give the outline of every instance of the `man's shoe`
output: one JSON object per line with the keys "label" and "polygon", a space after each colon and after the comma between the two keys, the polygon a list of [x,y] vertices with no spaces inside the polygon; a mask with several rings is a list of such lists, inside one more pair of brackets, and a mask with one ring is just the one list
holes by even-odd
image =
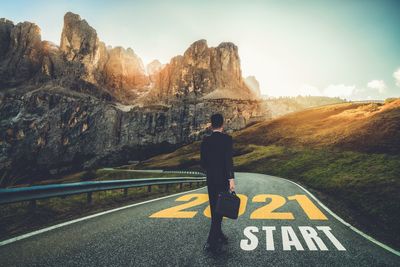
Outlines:
{"label": "man's shoe", "polygon": [[218,239],[219,242],[223,244],[228,244],[228,238],[225,234],[221,233]]}

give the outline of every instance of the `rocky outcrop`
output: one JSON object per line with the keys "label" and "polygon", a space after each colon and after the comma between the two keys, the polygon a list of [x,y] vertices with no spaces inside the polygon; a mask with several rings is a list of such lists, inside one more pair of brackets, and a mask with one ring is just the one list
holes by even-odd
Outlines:
{"label": "rocky outcrop", "polygon": [[103,73],[105,80],[105,84],[114,95],[118,95],[119,99],[123,99],[127,102],[132,102],[139,97],[148,91],[148,87],[150,84],[150,79],[146,74],[142,60],[137,56],[131,48],[125,49],[121,47],[116,47],[108,51],[108,59],[104,67]]}
{"label": "rocky outcrop", "polygon": [[0,56],[0,86],[15,86],[20,84],[25,81],[30,79],[36,75],[40,69],[42,57],[42,50],[40,28],[33,23],[25,22],[15,25],[10,21],[1,18],[0,23],[0,45],[1,49]]}
{"label": "rocky outcrop", "polygon": [[79,71],[83,71],[85,81],[93,84],[99,87],[104,87],[118,100],[122,102],[132,102],[143,93],[148,91],[149,79],[146,75],[142,61],[133,51],[131,48],[125,49],[121,47],[111,48],[107,49],[104,43],[100,42],[96,32],[89,24],[78,15],[68,12],[64,18],[64,27],[62,32],[60,48],[66,60],[70,62],[75,62],[74,69]]}
{"label": "rocky outcrop", "polygon": [[11,39],[11,31],[14,26],[13,22],[3,18],[1,18],[0,21],[0,60],[2,60],[7,53],[10,45]]}
{"label": "rocky outcrop", "polygon": [[79,15],[68,12],[64,17],[64,24],[61,36],[60,49],[67,61],[76,62],[83,65],[87,81],[96,82],[94,75],[96,70],[100,67],[99,65],[105,61],[105,45],[99,41],[96,30],[89,25],[86,21],[81,19]]}
{"label": "rocky outcrop", "polygon": [[151,82],[153,83],[156,81],[158,73],[162,70],[165,65],[164,65],[158,60],[154,60],[148,64],[146,68],[147,69],[147,73],[149,76]]}
{"label": "rocky outcrop", "polygon": [[158,60],[153,60],[148,64],[146,68],[147,70],[148,75],[151,76],[156,74],[161,71],[161,69],[165,66]]}
{"label": "rocky outcrop", "polygon": [[253,92],[257,97],[261,97],[261,93],[259,83],[256,78],[255,76],[249,76],[244,79],[245,83]]}
{"label": "rocky outcrop", "polygon": [[240,60],[238,54],[238,48],[232,43],[222,43],[217,47],[208,47],[206,40],[199,40],[191,45],[185,52],[183,56],[174,57],[157,75],[154,86],[148,96],[151,101],[158,100],[166,102],[172,99],[180,99],[184,98],[195,99],[217,99],[221,98],[240,99],[256,99],[256,97],[252,92],[245,84],[241,75]]}

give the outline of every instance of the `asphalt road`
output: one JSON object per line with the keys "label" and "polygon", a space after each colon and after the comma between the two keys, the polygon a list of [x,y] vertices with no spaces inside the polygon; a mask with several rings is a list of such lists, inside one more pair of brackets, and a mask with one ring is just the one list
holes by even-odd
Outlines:
{"label": "asphalt road", "polygon": [[[181,266],[364,266],[400,266],[400,257],[371,242],[337,220],[298,186],[286,180],[266,175],[247,173],[236,173],[237,186],[236,192],[248,197],[247,206],[238,220],[223,219],[223,230],[229,238],[229,243],[226,247],[227,252],[219,257],[212,256],[203,251],[202,247],[207,237],[211,220],[203,214],[208,204],[205,200],[205,188],[117,211],[72,224],[7,244],[0,247],[0,266]],[[182,204],[187,205],[180,211],[164,210]],[[294,199],[289,196],[303,195]],[[185,201],[174,201],[179,198]],[[201,194],[189,196],[187,194]],[[262,194],[276,195],[266,196]]]}

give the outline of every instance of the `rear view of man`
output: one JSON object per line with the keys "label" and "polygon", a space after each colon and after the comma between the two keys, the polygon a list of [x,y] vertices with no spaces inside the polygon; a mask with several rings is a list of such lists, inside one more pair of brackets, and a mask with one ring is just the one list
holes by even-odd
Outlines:
{"label": "rear view of man", "polygon": [[205,250],[218,254],[222,252],[221,247],[222,243],[227,244],[228,238],[223,233],[221,228],[222,216],[215,213],[216,204],[218,192],[225,191],[234,191],[235,187],[234,178],[232,152],[232,147],[233,143],[230,135],[223,133],[223,116],[220,114],[215,114],[211,116],[212,134],[204,137],[201,146],[201,151],[200,155],[201,161],[201,167],[206,171],[209,200],[211,211],[211,225],[207,241],[205,245]]}

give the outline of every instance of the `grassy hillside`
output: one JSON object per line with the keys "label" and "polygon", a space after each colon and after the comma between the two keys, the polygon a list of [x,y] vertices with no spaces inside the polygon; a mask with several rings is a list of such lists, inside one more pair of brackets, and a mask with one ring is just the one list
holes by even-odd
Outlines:
{"label": "grassy hillside", "polygon": [[287,97],[268,98],[263,100],[263,103],[266,109],[268,109],[272,118],[276,118],[292,112],[300,111],[308,108],[326,105],[341,103],[346,102],[345,100],[337,97],[308,96],[301,96],[291,97],[285,96]]}
{"label": "grassy hillside", "polygon": [[[317,108],[292,114],[270,121],[260,122],[233,134],[234,142],[234,162],[236,171],[249,171],[269,174],[289,178],[304,185],[319,195],[329,207],[349,221],[380,240],[389,243],[396,248],[400,248],[400,186],[400,100],[396,99],[383,104],[355,104],[347,103]],[[188,168],[199,169],[199,141],[170,153],[157,156],[139,164],[138,168]]]}
{"label": "grassy hillside", "polygon": [[347,103],[317,108],[292,114],[270,121],[259,123],[239,132],[235,135],[237,143],[250,144],[264,145],[277,144],[286,146],[319,147],[331,147],[335,148],[369,152],[400,153],[400,142],[396,142],[400,137],[400,100],[396,100],[385,104],[357,104]]}

